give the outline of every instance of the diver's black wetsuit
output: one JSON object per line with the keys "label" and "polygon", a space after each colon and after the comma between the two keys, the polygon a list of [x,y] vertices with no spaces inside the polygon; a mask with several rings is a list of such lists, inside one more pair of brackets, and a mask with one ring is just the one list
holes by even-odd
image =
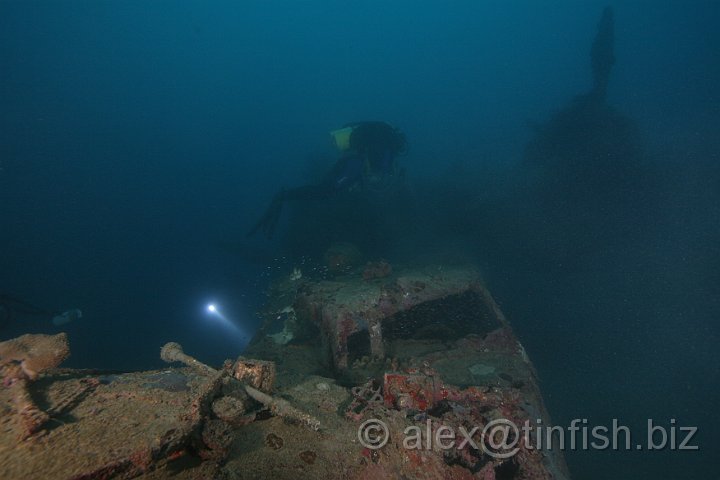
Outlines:
{"label": "diver's black wetsuit", "polygon": [[349,150],[339,159],[323,181],[318,184],[280,190],[274,197],[266,212],[249,232],[249,237],[261,229],[267,237],[272,237],[285,201],[325,199],[341,191],[347,191],[359,186],[370,176],[388,177],[396,173],[395,157],[406,150],[406,141],[404,135],[397,129],[384,122],[354,122],[344,126],[353,128],[349,142]]}

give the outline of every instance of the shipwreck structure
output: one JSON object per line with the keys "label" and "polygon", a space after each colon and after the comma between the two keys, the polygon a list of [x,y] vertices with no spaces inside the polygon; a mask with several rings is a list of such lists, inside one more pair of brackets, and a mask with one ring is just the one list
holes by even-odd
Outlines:
{"label": "shipwreck structure", "polygon": [[[166,369],[141,372],[110,372],[58,368],[71,352],[67,335],[26,335],[0,343],[0,478],[70,480],[113,479],[347,479],[391,478],[481,480],[566,480],[570,478],[562,451],[545,436],[552,423],[546,411],[533,365],[478,271],[469,265],[393,265],[379,258],[362,265],[360,250],[346,244],[326,251],[327,275],[306,275],[296,268],[275,284],[263,315],[264,324],[242,356],[218,366],[208,366],[172,341],[160,348],[160,357],[169,364]],[[591,51],[593,86],[539,127],[527,150],[526,161],[556,175],[566,194],[577,198],[620,195],[635,182],[640,149],[634,124],[605,101],[615,57],[613,11],[604,10]]]}
{"label": "shipwreck structure", "polygon": [[526,164],[540,169],[545,175],[544,182],[566,202],[577,203],[589,208],[599,199],[609,202],[623,202],[637,189],[643,175],[643,150],[638,128],[633,121],[607,102],[608,89],[613,68],[616,62],[615,43],[614,13],[612,7],[606,7],[602,14],[590,52],[593,85],[588,91],[573,98],[570,103],[553,114],[548,121],[535,126],[533,138],[527,143],[524,156]]}
{"label": "shipwreck structure", "polygon": [[[276,284],[265,314],[266,323],[244,355],[217,368],[206,365],[172,342],[162,347],[160,357],[173,365],[163,370],[127,373],[57,368],[70,352],[67,336],[28,335],[0,343],[0,368],[4,383],[0,391],[0,474],[2,478],[64,479],[159,478],[277,479],[304,478],[362,479],[366,478],[569,479],[561,451],[533,447],[514,432],[511,445],[499,441],[490,426],[550,425],[531,362],[475,269],[461,266],[402,267],[379,261],[324,279],[305,278],[296,270]],[[469,432],[467,446],[442,448],[425,444],[447,429]],[[408,434],[421,428],[420,443],[409,443]],[[374,422],[382,426],[379,436],[365,428]]]}

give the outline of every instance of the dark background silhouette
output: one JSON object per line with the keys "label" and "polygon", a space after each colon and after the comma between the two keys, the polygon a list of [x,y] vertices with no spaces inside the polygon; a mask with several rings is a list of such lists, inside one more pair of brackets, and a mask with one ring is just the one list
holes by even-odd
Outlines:
{"label": "dark background silhouette", "polygon": [[[212,364],[237,355],[253,333],[270,275],[286,275],[298,264],[310,270],[323,245],[291,232],[318,219],[307,215],[318,205],[299,207],[284,218],[285,234],[273,242],[244,243],[244,234],[279,186],[314,182],[335,160],[327,132],[351,120],[384,119],[405,130],[412,150],[402,161],[408,172],[407,191],[372,225],[352,221],[369,216],[345,216],[348,237],[374,231],[377,237],[357,239],[368,255],[382,255],[392,262],[471,259],[478,263],[536,365],[551,414],[560,426],[580,417],[597,426],[616,418],[643,437],[646,419],[698,426],[700,452],[567,452],[573,476],[585,479],[711,477],[716,467],[710,439],[718,420],[720,365],[717,349],[720,306],[720,136],[718,9],[713,1],[622,2],[615,7],[616,62],[607,93],[607,102],[636,124],[642,147],[641,161],[622,196],[608,194],[607,176],[536,167],[524,157],[534,129],[592,86],[589,52],[604,2],[457,2],[427,6],[412,2],[121,2],[0,2],[0,289],[51,310],[81,307],[84,318],[59,328],[38,315],[0,325],[0,340],[28,332],[68,331],[73,354],[67,366],[130,369],[159,367],[158,346],[171,339]],[[229,329],[203,314],[208,301],[217,301],[237,328]]]}

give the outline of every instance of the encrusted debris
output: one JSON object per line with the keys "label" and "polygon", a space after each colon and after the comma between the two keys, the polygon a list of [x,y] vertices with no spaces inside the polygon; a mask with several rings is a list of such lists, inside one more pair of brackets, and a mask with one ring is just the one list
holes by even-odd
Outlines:
{"label": "encrusted debris", "polygon": [[37,380],[40,374],[61,364],[69,356],[70,352],[66,333],[61,333],[56,335],[28,334],[0,343],[0,374],[3,386],[9,388],[14,406],[14,411],[18,421],[19,437],[24,439],[40,431],[50,418],[49,414],[43,411],[36,405],[28,389],[29,384]]}
{"label": "encrusted debris", "polygon": [[[257,401],[270,408],[272,413],[292,421],[306,426],[314,430],[319,430],[320,426],[320,422],[312,416],[295,408],[287,401],[279,398],[275,398],[249,385],[244,385],[244,388],[248,395]],[[181,345],[174,342],[170,342],[161,348],[161,358],[165,361],[172,362],[177,361],[195,369],[204,374],[219,378],[228,377],[228,370],[216,370],[188,355],[183,352]],[[238,382],[242,383],[234,377],[229,377]]]}
{"label": "encrusted debris", "polygon": [[236,361],[233,366],[232,376],[240,381],[264,392],[271,392],[274,384],[276,372],[274,363],[269,361],[250,359],[239,357]]}

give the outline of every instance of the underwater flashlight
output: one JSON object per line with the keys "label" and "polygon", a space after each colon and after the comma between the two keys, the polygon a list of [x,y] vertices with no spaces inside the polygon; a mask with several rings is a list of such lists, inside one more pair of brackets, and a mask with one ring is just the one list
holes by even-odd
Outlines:
{"label": "underwater flashlight", "polygon": [[206,305],[206,310],[209,315],[215,318],[220,320],[225,323],[229,323],[229,321],[215,303],[210,303]]}
{"label": "underwater flashlight", "polygon": [[232,317],[232,308],[228,310],[213,301],[205,304],[204,307],[204,316],[212,323],[230,331],[243,338],[247,337],[247,334],[243,328],[230,318],[228,316]]}

